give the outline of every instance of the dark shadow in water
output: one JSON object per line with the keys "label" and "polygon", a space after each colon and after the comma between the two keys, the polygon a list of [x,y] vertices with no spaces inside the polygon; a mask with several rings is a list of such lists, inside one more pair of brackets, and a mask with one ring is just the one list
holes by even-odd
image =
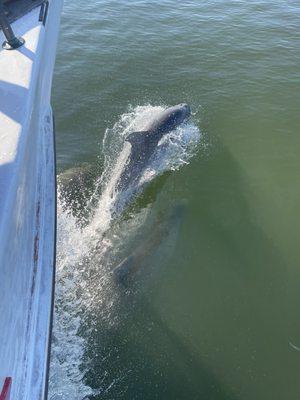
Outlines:
{"label": "dark shadow in water", "polygon": [[[219,148],[219,154],[202,164],[198,162],[198,175],[197,179],[198,183],[204,182],[198,190],[198,195],[192,199],[193,204],[190,211],[199,224],[192,224],[194,230],[190,233],[198,238],[198,245],[206,249],[205,254],[209,254],[217,248],[220,262],[218,266],[222,268],[229,268],[234,271],[234,274],[251,285],[255,284],[258,289],[262,289],[260,285],[268,285],[270,277],[277,284],[276,289],[281,289],[281,294],[285,293],[286,268],[280,250],[266,234],[263,228],[263,223],[256,214],[255,191],[249,186],[249,180],[225,146]],[[249,203],[249,198],[253,199],[254,204]],[[213,250],[208,250],[207,245],[211,246]],[[230,261],[226,256],[230,256]]]}
{"label": "dark shadow in water", "polygon": [[93,356],[92,367],[86,377],[86,383],[93,387],[102,389],[99,395],[90,397],[91,400],[110,399],[125,399],[132,400],[136,399],[151,400],[158,399],[183,400],[188,399],[203,400],[236,400],[235,396],[222,384],[218,378],[201,359],[201,355],[196,355],[187,344],[167,324],[148,302],[144,298],[140,298],[138,303],[135,307],[124,299],[126,305],[130,307],[130,313],[125,312],[126,317],[119,326],[105,331],[102,326],[96,326],[97,331],[102,333],[93,343],[93,348],[89,350]]}
{"label": "dark shadow in water", "polygon": [[[228,149],[219,142],[218,152],[205,162],[198,158],[193,167],[197,174],[190,171],[183,171],[194,184],[194,192],[189,204],[188,230],[181,235],[186,247],[182,250],[189,256],[188,266],[176,262],[176,280],[189,287],[190,309],[197,309],[196,321],[192,321],[194,330],[198,329],[207,345],[207,350],[214,362],[229,370],[232,365],[240,367],[232,384],[246,392],[249,386],[257,398],[286,398],[288,387],[285,383],[294,372],[291,368],[287,374],[282,366],[288,363],[287,345],[288,323],[287,294],[287,269],[279,247],[264,230],[265,221],[260,220],[261,204],[256,195],[255,186]],[[201,322],[205,328],[200,327]]]}

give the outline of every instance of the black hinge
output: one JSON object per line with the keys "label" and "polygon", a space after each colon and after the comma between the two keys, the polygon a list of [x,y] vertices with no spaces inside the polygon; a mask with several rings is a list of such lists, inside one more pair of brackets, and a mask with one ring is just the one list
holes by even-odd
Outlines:
{"label": "black hinge", "polygon": [[39,15],[39,21],[42,22],[44,26],[45,26],[48,13],[49,3],[49,1],[44,1],[41,6],[40,12]]}

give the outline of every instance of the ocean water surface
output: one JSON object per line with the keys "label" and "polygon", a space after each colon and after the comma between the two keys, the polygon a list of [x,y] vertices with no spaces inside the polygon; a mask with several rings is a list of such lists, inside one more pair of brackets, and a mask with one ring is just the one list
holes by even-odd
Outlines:
{"label": "ocean water surface", "polygon": [[[300,7],[296,0],[257,1],[225,0],[198,1],[92,0],[88,2],[65,0],[54,78],[52,102],[56,120],[57,160],[59,186],[56,297],[50,375],[50,400],[57,400],[149,400],[297,400],[300,396],[300,246],[300,189],[299,80],[300,46],[299,27]],[[182,102],[190,104],[194,115],[189,123],[171,134],[155,155],[143,177],[144,184],[136,197],[126,192],[128,202],[120,216],[115,218],[112,210],[117,198],[125,201],[125,194],[110,192],[124,164],[124,139],[129,132],[140,129],[163,108]],[[113,272],[124,259],[128,267],[125,278]]]}

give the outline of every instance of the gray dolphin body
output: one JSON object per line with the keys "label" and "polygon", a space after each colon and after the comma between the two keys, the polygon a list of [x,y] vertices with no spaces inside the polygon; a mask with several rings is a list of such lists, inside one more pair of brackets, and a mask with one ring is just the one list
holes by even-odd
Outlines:
{"label": "gray dolphin body", "polygon": [[131,151],[126,165],[117,182],[116,186],[117,192],[124,190],[130,185],[136,183],[141,176],[156,148],[159,142],[164,135],[174,130],[188,119],[191,114],[191,108],[186,104],[181,104],[168,108],[155,117],[143,131],[138,132],[134,132],[128,135],[126,139],[131,145]]}

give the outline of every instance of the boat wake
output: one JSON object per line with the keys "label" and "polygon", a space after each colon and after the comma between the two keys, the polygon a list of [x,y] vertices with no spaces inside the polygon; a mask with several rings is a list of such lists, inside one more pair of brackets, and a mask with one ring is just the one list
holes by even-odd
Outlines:
{"label": "boat wake", "polygon": [[[101,175],[94,183],[92,192],[85,200],[86,219],[84,224],[70,205],[74,199],[64,195],[63,183],[59,184],[58,196],[57,266],[54,322],[51,357],[49,392],[49,400],[80,400],[106,393],[121,380],[123,376],[114,376],[105,371],[96,389],[90,386],[89,376],[94,360],[103,364],[107,355],[98,340],[98,330],[118,324],[120,317],[119,308],[124,291],[120,290],[112,272],[128,252],[140,230],[151,223],[150,205],[127,212],[130,202],[156,177],[167,171],[175,170],[188,163],[196,150],[200,135],[198,128],[191,123],[182,126],[164,137],[160,143],[147,168],[136,185],[121,192],[116,191],[116,183],[126,163],[130,146],[124,139],[129,132],[142,130],[154,116],[162,111],[164,107],[139,106],[122,115],[119,121],[105,132],[102,149],[104,160],[104,167]],[[144,251],[138,250],[138,256],[154,251],[154,247],[158,245],[156,239],[148,241],[154,245]],[[164,227],[159,230],[164,234],[169,230]],[[152,223],[157,226],[157,222],[152,219]],[[84,178],[80,183],[84,185]]]}

